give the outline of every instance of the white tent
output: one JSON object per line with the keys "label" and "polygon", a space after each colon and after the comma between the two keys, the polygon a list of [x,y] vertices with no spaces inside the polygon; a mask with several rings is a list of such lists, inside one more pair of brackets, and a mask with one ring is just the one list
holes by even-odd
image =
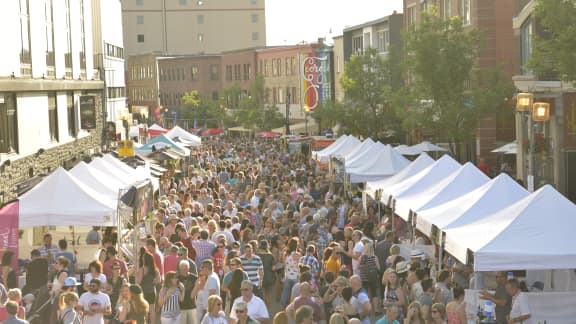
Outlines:
{"label": "white tent", "polygon": [[548,184],[532,194],[509,206],[479,220],[464,226],[446,230],[446,250],[459,260],[465,262],[468,255],[468,250],[474,254],[474,271],[495,271],[505,269],[524,269],[528,270],[549,269],[576,269],[576,236],[573,231],[576,226],[576,206]]}
{"label": "white tent", "polygon": [[148,129],[150,130],[159,131],[167,131],[166,129],[161,126],[157,124],[155,124],[151,125]]}
{"label": "white tent", "polygon": [[382,150],[375,152],[374,159],[358,168],[346,169],[346,173],[350,173],[350,182],[355,183],[364,182],[378,179],[387,178],[396,174],[402,170],[410,164],[410,161],[405,158],[390,146],[386,145]]}
{"label": "white tent", "polygon": [[467,162],[454,172],[438,182],[430,184],[431,183],[418,182],[411,187],[410,191],[412,194],[402,196],[396,199],[396,206],[395,213],[404,219],[408,219],[411,211],[416,213],[421,209],[429,208],[443,204],[461,196],[485,184],[489,179],[486,175],[470,162]]}
{"label": "white tent", "polygon": [[324,150],[318,152],[317,157],[318,160],[323,163],[327,163],[330,159],[332,157],[344,155],[352,150],[356,147],[362,143],[355,137],[351,135],[345,138],[342,142],[338,143],[339,145],[335,146],[331,146]]}
{"label": "white tent", "polygon": [[176,126],[171,129],[165,134],[168,137],[172,139],[176,137],[178,137],[185,142],[190,143],[190,146],[200,146],[201,144],[201,138],[193,134],[192,134],[178,126]]}
{"label": "white tent", "polygon": [[99,193],[114,199],[118,199],[118,195],[119,189],[124,188],[124,185],[120,182],[112,178],[107,174],[96,169],[82,161],[69,171],[69,173],[88,186]]}
{"label": "white tent", "polygon": [[136,172],[135,169],[127,165],[118,159],[109,154],[104,154],[103,159],[116,167],[126,173],[132,176],[136,176]]}
{"label": "white tent", "polygon": [[20,197],[19,226],[23,228],[37,226],[115,226],[116,204],[114,200],[98,193],[60,167],[47,177],[38,185]]}
{"label": "white tent", "polygon": [[344,161],[344,163],[346,170],[360,168],[374,161],[378,152],[384,150],[387,146],[379,142],[377,142],[372,145],[368,147],[365,147],[363,151],[357,152],[354,156],[349,159]]}
{"label": "white tent", "polygon": [[418,230],[427,235],[431,235],[434,226],[441,230],[462,226],[495,212],[512,204],[527,196],[529,193],[514,180],[507,175],[502,173],[479,188],[444,204],[431,208],[419,210],[416,225]]}
{"label": "white tent", "polygon": [[440,181],[458,170],[461,166],[460,164],[448,155],[444,155],[430,166],[411,177],[384,189],[382,195],[383,201],[386,202],[392,197],[396,200],[404,196],[410,195],[418,192],[419,188],[425,188]]}
{"label": "white tent", "polygon": [[371,146],[376,143],[372,140],[373,139],[368,138],[361,143],[361,145],[357,146],[352,150],[345,155],[344,155],[340,157],[344,159],[344,161],[349,160],[355,156],[359,153],[365,150]]}
{"label": "white tent", "polygon": [[516,154],[517,148],[517,143],[515,140],[514,142],[508,143],[491,151],[493,153]]}
{"label": "white tent", "polygon": [[121,182],[125,186],[133,185],[132,184],[137,181],[136,177],[130,175],[123,171],[119,169],[114,165],[108,162],[102,158],[98,157],[92,161],[89,165],[94,168],[102,172],[107,174],[111,177],[117,181]]}
{"label": "white tent", "polygon": [[[370,181],[366,183],[366,191],[371,197],[376,198],[376,191],[383,189],[400,182],[406,179],[411,177],[431,165],[435,162],[428,154],[423,153],[413,161],[407,166],[395,175],[385,179],[376,181]],[[387,203],[386,200],[382,202]]]}
{"label": "white tent", "polygon": [[402,154],[403,155],[418,155],[422,153],[422,151],[418,150],[406,145],[399,145],[393,148],[398,151],[398,153]]}
{"label": "white tent", "polygon": [[430,152],[439,151],[444,152],[449,150],[446,150],[446,149],[431,143],[427,141],[424,141],[420,143],[409,147],[414,151],[412,152]]}
{"label": "white tent", "polygon": [[341,147],[344,143],[348,141],[350,137],[354,137],[350,135],[342,135],[342,136],[337,139],[337,140],[327,147],[320,151],[316,151],[316,160],[317,160],[323,163],[327,163],[329,161],[330,157],[334,151]]}

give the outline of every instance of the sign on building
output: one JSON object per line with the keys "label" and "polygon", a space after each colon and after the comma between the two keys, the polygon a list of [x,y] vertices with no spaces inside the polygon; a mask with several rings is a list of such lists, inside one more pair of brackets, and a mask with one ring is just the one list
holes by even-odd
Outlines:
{"label": "sign on building", "polygon": [[95,96],[91,95],[80,96],[80,123],[81,129],[91,130],[96,128],[96,100]]}
{"label": "sign on building", "polygon": [[300,70],[302,83],[301,88],[302,100],[303,106],[307,106],[309,110],[313,110],[317,107],[319,103],[323,103],[332,98],[331,61],[331,52],[329,51],[320,50],[313,52],[300,54]]}

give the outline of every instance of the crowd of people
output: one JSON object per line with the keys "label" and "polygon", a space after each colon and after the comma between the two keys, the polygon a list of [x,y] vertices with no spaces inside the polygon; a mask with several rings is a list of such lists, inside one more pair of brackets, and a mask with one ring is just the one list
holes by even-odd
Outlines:
{"label": "crowd of people", "polygon": [[[211,141],[192,151],[189,165],[180,175],[162,179],[154,211],[155,226],[146,239],[138,243],[142,246],[133,265],[118,256],[113,228],[107,229],[102,240],[98,227],[89,233],[86,243],[102,245],[101,253],[89,265],[81,283],[77,281],[76,254],[67,250],[66,240],[61,240],[58,247],[52,245],[52,236],[46,233],[43,246],[32,251],[27,271],[23,297],[16,283],[10,260],[2,260],[2,276],[0,320],[9,323],[44,312],[38,323],[153,323],[199,323],[203,324],[234,323],[378,323],[438,323],[460,324],[468,322],[464,307],[464,292],[472,278],[471,268],[446,257],[438,271],[434,260],[419,250],[413,250],[408,258],[401,256],[399,242],[406,232],[399,222],[392,228],[391,217],[375,205],[363,206],[361,199],[343,185],[334,183],[332,175],[302,153],[288,154],[285,143],[278,140],[221,139]],[[505,271],[495,274],[498,287],[495,294],[482,290],[481,297],[495,303],[496,323],[530,322],[530,310],[516,280],[508,280]]]}

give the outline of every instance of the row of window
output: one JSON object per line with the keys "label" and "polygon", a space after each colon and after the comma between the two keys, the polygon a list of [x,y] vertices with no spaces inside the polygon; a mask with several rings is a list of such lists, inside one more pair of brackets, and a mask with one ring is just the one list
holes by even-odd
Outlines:
{"label": "row of window", "polygon": [[226,81],[231,81],[250,80],[252,72],[250,64],[236,64],[234,65],[226,65],[225,70],[225,74]]}
{"label": "row of window", "polygon": [[153,89],[150,89],[133,87],[129,89],[130,95],[130,99],[133,101],[152,101],[156,102],[157,98],[155,97]]}
{"label": "row of window", "polygon": [[[453,13],[453,0],[442,0],[440,10],[441,15],[445,19],[451,18],[452,16],[457,14],[461,17],[463,25],[467,26],[471,24],[471,10],[472,6],[471,1],[473,0],[458,0],[458,13]],[[416,24],[418,15],[417,10],[417,5],[412,5],[414,6],[407,7],[405,15],[406,23],[409,27]],[[425,1],[420,4],[420,14],[429,11],[429,5],[427,1]]]}
{"label": "row of window", "polygon": [[[183,102],[182,98],[184,95],[184,93],[162,93],[159,95],[161,107],[162,106],[167,107],[178,107],[182,106]],[[219,99],[219,95],[218,91],[212,91],[211,96],[212,100],[217,100]]]}
{"label": "row of window", "polygon": [[[211,1],[209,0],[178,0],[179,5],[187,5],[190,3],[194,3],[194,2],[199,6],[200,6],[204,5],[206,1]],[[144,0],[135,0],[136,5],[139,6],[144,6]],[[249,0],[251,5],[252,4],[254,5],[258,3],[258,0]],[[150,0],[153,1],[158,1],[156,0]]]}
{"label": "row of window", "polygon": [[[279,76],[286,76],[295,75],[298,73],[298,69],[295,57],[285,57],[284,59],[280,58],[259,60],[258,64],[259,66],[259,73],[266,77],[270,76],[274,77]],[[282,63],[284,60],[284,66]]]}
{"label": "row of window", "polygon": [[111,57],[113,57],[123,59],[124,57],[124,49],[121,47],[116,46],[108,43],[104,43],[105,51],[106,56]]}
{"label": "row of window", "polygon": [[270,104],[285,104],[287,100],[287,96],[290,95],[289,102],[290,100],[290,104],[296,104],[300,102],[297,93],[297,88],[295,87],[288,88],[280,87],[275,87],[271,88],[265,88],[265,103]]}
{"label": "row of window", "polygon": [[107,98],[109,99],[124,98],[126,95],[125,91],[125,87],[107,87]]}
{"label": "row of window", "polygon": [[[145,35],[143,34],[137,34],[136,36],[137,40],[135,40],[139,43],[144,43],[145,41]],[[197,41],[201,43],[205,41],[205,37],[203,33],[198,33],[196,37]],[[259,32],[252,32],[251,37],[252,40],[255,41],[259,40]]]}
{"label": "row of window", "polygon": [[[199,14],[197,15],[196,16],[196,23],[200,25],[205,23],[205,17],[203,14]],[[144,16],[142,15],[137,15],[136,18],[136,24],[139,25],[143,25],[144,23]],[[250,17],[251,22],[254,23],[258,23],[259,19],[259,15],[257,14],[251,14]]]}
{"label": "row of window", "polygon": [[[17,93],[0,93],[0,153],[19,153],[18,124],[18,116]],[[48,105],[47,109],[48,117],[49,135],[51,141],[56,142],[60,141],[58,114],[57,92],[50,92],[48,95]],[[67,92],[66,97],[67,103],[68,135],[76,138],[78,129],[77,120],[78,116],[74,102],[74,96],[73,92]]]}
{"label": "row of window", "polygon": [[130,68],[130,80],[148,80],[153,79],[155,75],[154,70],[152,65],[148,64],[149,65],[137,65]]}
{"label": "row of window", "polygon": [[363,34],[352,37],[352,53],[359,55],[363,54],[365,49],[369,47],[377,49],[379,53],[384,53],[388,52],[390,44],[390,34],[388,29],[384,29],[376,31],[376,37],[374,41],[372,41],[370,32],[363,33]]}
{"label": "row of window", "polygon": [[[201,79],[200,71],[198,65],[192,65],[187,68],[161,68],[159,72],[160,74],[160,81],[183,81],[188,80],[195,81]],[[220,64],[211,64],[209,67],[209,75],[208,77],[210,81],[216,81],[220,80]]]}

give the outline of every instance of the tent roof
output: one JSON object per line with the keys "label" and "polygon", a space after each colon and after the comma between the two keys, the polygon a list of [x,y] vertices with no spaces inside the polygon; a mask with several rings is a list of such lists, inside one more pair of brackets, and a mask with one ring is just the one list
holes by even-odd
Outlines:
{"label": "tent roof", "polygon": [[506,174],[502,173],[482,186],[447,203],[431,208],[423,209],[418,212],[417,223],[417,229],[427,235],[431,235],[433,225],[442,230],[449,228],[458,227],[473,222],[510,205],[527,196],[528,192],[523,188],[513,179]]}
{"label": "tent roof", "polygon": [[186,148],[172,140],[167,134],[161,134],[151,139],[148,143],[137,149],[137,151],[152,151],[152,145],[157,149],[162,148],[158,146],[168,146],[177,150],[184,154],[189,155],[190,153],[189,149]]}
{"label": "tent roof", "polygon": [[349,151],[354,147],[360,145],[360,141],[352,135],[346,136],[345,134],[346,137],[340,141],[340,138],[332,144],[323,150],[317,152],[316,157],[320,162],[325,163],[329,161],[330,157],[339,154],[344,154]]}
{"label": "tent roof", "polygon": [[125,186],[131,185],[136,181],[135,177],[130,175],[119,169],[114,165],[100,157],[93,160],[89,165],[94,168],[102,172],[107,174],[115,180],[121,182]]}
{"label": "tent roof", "polygon": [[199,146],[201,145],[201,141],[200,137],[196,136],[197,135],[192,134],[178,126],[175,126],[166,133],[165,135],[170,138],[179,137],[184,140],[188,142],[192,143],[191,146]]}
{"label": "tent roof", "polygon": [[154,124],[147,128],[150,130],[163,131],[167,131],[166,129],[161,126],[157,124]]}
{"label": "tent roof", "polygon": [[355,183],[368,181],[369,180],[393,176],[402,170],[410,164],[410,161],[405,158],[390,146],[386,145],[383,149],[375,153],[375,158],[371,161],[367,162],[366,164],[354,169],[347,169],[346,172],[351,174],[351,182]]}
{"label": "tent roof", "polygon": [[403,155],[417,155],[422,153],[422,151],[406,145],[399,145],[393,148],[398,151],[398,153],[402,154]]}
{"label": "tent roof", "polygon": [[338,147],[342,145],[342,143],[350,136],[345,134],[338,138],[331,144],[323,149],[319,151],[315,152],[318,160],[320,157],[328,157],[328,155]]}
{"label": "tent roof", "polygon": [[351,169],[360,168],[365,165],[371,163],[374,161],[378,152],[384,150],[387,146],[379,142],[377,142],[372,145],[366,147],[361,151],[358,152],[353,156],[349,159],[344,161],[345,168],[348,170]]}
{"label": "tent roof", "polygon": [[82,161],[68,172],[79,180],[94,190],[103,195],[116,199],[118,198],[118,192],[120,188],[124,188],[124,185],[120,182],[112,178],[107,174],[96,169]]}
{"label": "tent roof", "polygon": [[339,156],[343,156],[347,154],[353,150],[358,146],[362,144],[361,143],[360,140],[353,136],[349,136],[342,144],[341,146],[337,148],[332,152],[331,156],[335,157]]}
{"label": "tent roof", "polygon": [[20,198],[19,227],[46,226],[67,226],[71,225],[84,226],[115,226],[116,201],[98,193],[60,167],[47,177],[39,184]]}
{"label": "tent roof", "polygon": [[371,182],[367,182],[366,186],[366,190],[374,199],[377,190],[383,189],[409,178],[423,170],[431,165],[435,162],[427,153],[423,153],[413,161],[407,166],[395,175],[383,180],[375,181]]}
{"label": "tent roof", "polygon": [[415,184],[411,187],[412,195],[406,195],[396,200],[396,213],[404,219],[408,219],[411,211],[416,212],[422,209],[434,207],[450,201],[463,195],[481,186],[490,180],[489,178],[475,166],[468,161],[457,170],[440,181],[432,184],[420,182]]}
{"label": "tent roof", "polygon": [[521,269],[532,270],[555,269],[576,269],[576,236],[573,231],[576,226],[576,206],[551,186],[546,185],[540,189],[511,205],[492,214],[467,225],[446,230],[446,250],[461,261],[466,261],[468,249],[474,253],[474,271],[495,271],[505,269]]}
{"label": "tent roof", "polygon": [[355,155],[365,150],[371,146],[375,143],[372,139],[368,138],[362,142],[361,145],[358,146],[346,154],[347,155],[342,156],[344,159],[344,161],[352,159]]}
{"label": "tent roof", "polygon": [[425,188],[440,181],[459,169],[461,165],[448,155],[444,155],[431,165],[413,176],[400,182],[385,188],[383,192],[383,198],[385,202],[391,197],[397,200],[400,197],[412,194],[419,191],[419,188]]}
{"label": "tent roof", "polygon": [[119,169],[128,174],[134,176],[136,173],[135,169],[127,165],[118,159],[114,157],[110,154],[105,154],[103,157],[104,160],[115,166]]}
{"label": "tent roof", "polygon": [[412,146],[410,146],[410,149],[421,153],[422,152],[443,151],[442,152],[448,151],[447,150],[441,147],[431,143],[427,141],[424,141],[420,143]]}

